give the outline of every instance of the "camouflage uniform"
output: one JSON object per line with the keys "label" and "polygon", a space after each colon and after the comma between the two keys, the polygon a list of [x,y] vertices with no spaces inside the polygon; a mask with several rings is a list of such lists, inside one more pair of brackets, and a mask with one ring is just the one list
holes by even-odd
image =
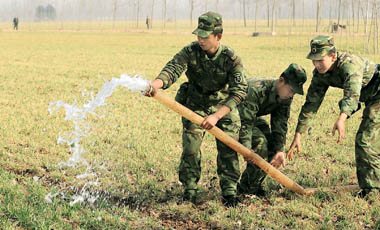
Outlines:
{"label": "camouflage uniform", "polygon": [[[238,108],[242,123],[242,128],[239,137],[239,141],[247,148],[252,149],[264,159],[269,160],[273,157],[275,153],[279,151],[283,152],[286,141],[286,136],[288,127],[287,123],[290,115],[290,108],[292,99],[283,100],[279,98],[277,91],[275,87],[279,80],[270,80],[248,79],[248,93],[245,101],[238,105]],[[244,193],[250,193],[254,194],[261,190],[261,185],[267,174],[254,164],[247,163],[246,170],[243,172],[239,187],[239,190]],[[291,85],[292,91],[303,95],[302,85],[306,80],[306,72],[302,67],[296,64],[292,64],[280,75],[284,78],[286,83]],[[261,117],[270,114],[270,125]]]}
{"label": "camouflage uniform", "polygon": [[[311,120],[317,112],[322,102],[326,92],[329,86],[335,87],[343,89],[344,93],[343,98],[339,101],[340,113],[345,113],[349,117],[354,113],[360,109],[360,101],[365,104],[362,120],[358,131],[356,135],[355,146],[355,151],[357,174],[359,185],[363,190],[376,188],[380,189],[380,91],[379,87],[380,83],[380,78],[377,65],[371,61],[355,55],[343,52],[337,52],[337,59],[330,70],[324,74],[320,74],[316,69],[313,72],[313,78],[307,94],[306,101],[300,113],[296,132],[304,133],[311,125]],[[335,48],[333,43],[333,39],[329,36],[318,36],[311,41],[311,51],[307,58],[314,60],[319,60],[331,50]]]}
{"label": "camouflage uniform", "polygon": [[[238,139],[238,132],[240,128],[240,118],[236,107],[241,101],[245,99],[247,85],[241,60],[232,49],[224,45],[220,44],[218,51],[213,57],[209,57],[201,48],[198,42],[193,42],[176,54],[172,60],[167,63],[157,78],[162,80],[164,84],[163,89],[170,87],[181,75],[186,69],[187,82],[182,84],[176,96],[176,100],[203,117],[213,114],[224,105],[230,108],[231,112],[218,121],[217,126],[225,132],[236,139]],[[205,133],[204,129],[188,120],[183,118],[183,132],[182,137],[183,151],[179,168],[179,178],[185,189],[185,193],[196,193],[197,189],[197,184],[200,178],[201,172],[201,154],[200,147]],[[235,195],[237,182],[240,176],[239,165],[237,153],[218,140],[216,141],[218,153],[217,159],[218,173],[223,196]],[[198,28],[193,32],[199,36],[203,36],[208,37],[212,31],[221,28],[221,16],[210,12],[201,16],[200,15]]]}

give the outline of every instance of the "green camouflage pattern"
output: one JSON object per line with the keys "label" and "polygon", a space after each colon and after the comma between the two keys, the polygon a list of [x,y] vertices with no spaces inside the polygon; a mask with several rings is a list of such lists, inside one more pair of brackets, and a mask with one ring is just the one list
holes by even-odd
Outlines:
{"label": "green camouflage pattern", "polygon": [[[228,106],[232,111],[217,122],[216,126],[226,133],[237,140],[239,131],[241,126],[237,105],[245,99],[247,84],[242,64],[240,58],[236,55],[232,49],[221,44],[216,54],[210,59],[196,41],[189,45],[185,47],[170,60],[160,73],[157,78],[162,80],[164,84],[163,89],[170,87],[181,75],[185,70],[188,81],[182,84],[176,96],[176,100],[196,113],[204,117],[214,113],[224,105]],[[205,130],[184,118],[182,119],[183,127],[182,141],[183,149],[179,170],[179,178],[185,189],[185,194],[195,194],[197,190],[197,184],[200,178],[201,172],[201,154],[200,147],[204,136]],[[239,162],[237,153],[218,140],[216,140],[218,153],[217,160],[217,171],[223,196],[236,195],[236,190],[237,182],[240,176]]]}
{"label": "green camouflage pattern", "polygon": [[310,43],[310,51],[308,55],[307,54],[307,59],[316,60],[320,60],[331,50],[335,48],[334,43],[333,37],[328,35],[321,35],[312,39]]}
{"label": "green camouflage pattern", "polygon": [[270,120],[271,126],[271,134],[273,141],[271,145],[273,151],[283,151],[286,141],[286,135],[288,128],[288,119],[290,115],[290,106],[293,99],[281,100],[278,96],[275,85],[278,80],[248,79],[248,91],[246,99],[238,107],[242,124],[242,127],[239,138],[241,143],[248,148],[251,148],[252,144],[252,140],[250,132],[254,128],[258,117],[270,114],[271,116]]}
{"label": "green camouflage pattern", "polygon": [[303,88],[303,84],[306,82],[307,78],[306,72],[304,68],[297,64],[293,63],[288,66],[288,67],[281,75],[285,80],[286,83],[289,84],[293,92],[302,95],[304,94]]}
{"label": "green camouflage pattern", "polygon": [[304,133],[311,125],[312,120],[319,108],[329,87],[330,86],[340,88],[344,90],[344,97],[339,102],[340,112],[350,116],[359,109],[360,109],[359,102],[364,102],[370,99],[377,91],[377,89],[373,89],[368,84],[371,80],[377,68],[375,63],[359,56],[343,52],[337,52],[337,59],[331,70],[324,74],[319,74],[315,68],[313,72],[313,77],[307,93],[306,100],[301,110],[296,131],[302,133]]}
{"label": "green camouflage pattern", "polygon": [[306,132],[311,125],[311,121],[317,112],[324,98],[326,92],[329,86],[340,88],[344,90],[344,97],[339,103],[341,113],[346,113],[349,117],[355,112],[360,109],[360,102],[364,102],[365,106],[361,123],[356,135],[355,144],[355,154],[358,182],[361,189],[380,189],[380,87],[380,77],[377,71],[377,65],[368,60],[352,54],[338,52],[338,58],[331,70],[324,74],[320,74],[314,69],[311,85],[309,87],[305,103],[302,108],[300,113],[296,131],[302,133]]}
{"label": "green camouflage pattern", "polygon": [[162,70],[157,78],[162,80],[164,84],[163,89],[170,87],[180,76],[186,69],[186,74],[189,84],[196,93],[188,95],[196,102],[198,99],[198,95],[207,96],[209,101],[212,101],[214,105],[225,105],[232,109],[236,108],[237,104],[238,104],[245,99],[247,86],[244,69],[240,57],[237,56],[232,49],[225,45],[221,44],[217,52],[214,57],[210,58],[207,55],[201,48],[198,42],[194,42],[185,47],[170,60]]}
{"label": "green camouflage pattern", "polygon": [[[246,148],[252,149],[265,160],[270,160],[277,151],[284,151],[284,147],[286,143],[286,135],[288,128],[288,121],[290,114],[290,106],[293,99],[282,100],[279,98],[275,86],[278,80],[248,79],[248,93],[245,101],[238,105],[239,114],[241,119],[242,127],[239,134],[239,142],[243,144]],[[240,188],[244,191],[254,193],[260,188],[262,183],[266,176],[266,173],[260,169],[257,165],[253,164],[247,163],[247,167],[243,173],[240,182]],[[271,128],[268,124],[261,116],[264,116],[270,114],[270,120]]]}
{"label": "green camouflage pattern", "polygon": [[222,18],[220,14],[213,12],[208,12],[206,13],[201,15],[198,19],[198,27],[192,33],[196,35],[203,38],[207,38],[210,34],[214,32],[217,33],[222,33],[223,29],[222,24]]}
{"label": "green camouflage pattern", "polygon": [[366,103],[366,106],[363,112],[363,118],[358,131],[356,135],[355,146],[355,156],[357,169],[357,173],[358,181],[360,188],[365,189],[380,189],[380,90],[377,95],[371,101]]}
{"label": "green camouflage pattern", "polygon": [[[183,150],[179,170],[179,181],[184,185],[185,192],[190,190],[197,191],[197,184],[201,175],[201,152],[200,148],[205,132],[201,127],[182,117],[183,129],[182,140]],[[220,181],[220,185],[223,196],[236,195],[236,188],[240,175],[239,161],[237,153],[220,141],[216,139],[216,143],[218,152],[217,159],[217,171]],[[235,139],[238,140],[238,135],[240,127],[241,127],[239,114],[236,108],[217,122],[216,126]],[[191,97],[188,97],[186,101],[185,106],[204,117],[213,113],[219,109],[219,106],[211,105],[207,103],[207,98],[204,98],[204,101],[193,101]]]}
{"label": "green camouflage pattern", "polygon": [[[270,161],[274,155],[276,151],[271,150],[271,146],[276,143],[273,139],[272,133],[268,123],[262,118],[257,117],[254,125],[248,128],[246,127],[242,128],[240,136],[241,141],[245,140],[250,139],[250,146],[245,146],[251,149],[265,160]],[[253,194],[257,192],[261,187],[264,180],[267,174],[259,167],[255,164],[247,163],[246,168],[242,174],[240,182],[240,189],[245,193],[249,193]],[[249,142],[245,142],[246,145]]]}

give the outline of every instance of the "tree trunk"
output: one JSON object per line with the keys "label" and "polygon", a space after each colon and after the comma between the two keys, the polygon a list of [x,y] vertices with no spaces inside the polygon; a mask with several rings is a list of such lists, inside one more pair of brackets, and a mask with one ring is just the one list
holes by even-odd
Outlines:
{"label": "tree trunk", "polygon": [[329,29],[331,29],[332,25],[332,11],[333,7],[332,6],[332,2],[335,0],[328,0],[330,1],[329,12]]}
{"label": "tree trunk", "polygon": [[193,13],[193,9],[194,5],[193,6],[194,0],[190,0],[190,23],[192,28],[193,24],[193,20],[192,22]]}
{"label": "tree trunk", "polygon": [[338,15],[338,26],[339,28],[341,13],[341,6],[342,0],[339,0]]}
{"label": "tree trunk", "polygon": [[256,1],[255,10],[255,27],[254,31],[257,32],[257,20],[258,6],[258,1],[260,0],[254,0]]}
{"label": "tree trunk", "polygon": [[364,33],[367,34],[367,27],[368,23],[369,9],[369,0],[367,0],[367,2],[366,15],[364,25],[365,23],[364,29]]}
{"label": "tree trunk", "polygon": [[137,30],[139,26],[139,18],[140,14],[139,16],[140,12],[140,0],[137,0],[137,6],[136,21],[136,26]]}
{"label": "tree trunk", "polygon": [[155,0],[152,0],[151,16],[150,24],[150,28],[152,28],[153,21],[154,11]]}
{"label": "tree trunk", "polygon": [[163,4],[162,7],[162,15],[163,25],[163,29],[165,29],[166,25],[166,6],[167,8],[166,0],[163,0],[162,3]]}
{"label": "tree trunk", "polygon": [[296,19],[295,21],[296,15],[296,7],[295,0],[292,0],[292,23],[295,28],[296,24]]}
{"label": "tree trunk", "polygon": [[115,29],[116,12],[117,12],[117,0],[113,0],[113,10],[112,19],[113,21],[112,28]]}
{"label": "tree trunk", "polygon": [[305,0],[303,0],[303,16],[302,27],[302,31],[303,33],[305,22]]}
{"label": "tree trunk", "polygon": [[317,9],[316,24],[316,32],[319,32],[320,22],[320,16],[321,0],[317,0]]}
{"label": "tree trunk", "polygon": [[359,31],[360,19],[360,14],[361,0],[358,0],[358,4],[357,7],[358,5],[357,10],[357,28],[356,33],[360,32]]}
{"label": "tree trunk", "polygon": [[378,14],[377,1],[374,1],[374,12],[375,10],[374,17],[374,21],[375,19],[374,26],[375,24],[374,32],[375,30],[374,35],[374,52],[375,56],[377,54],[378,46],[379,35],[378,30],[378,22],[377,17],[378,19]]}
{"label": "tree trunk", "polygon": [[276,19],[275,14],[276,16],[275,10],[276,4],[276,0],[273,0],[272,11],[272,28],[271,30],[273,35],[275,32],[275,21]]}
{"label": "tree trunk", "polygon": [[356,0],[352,0],[352,7],[351,5],[352,9],[352,27],[354,30],[355,24],[355,3],[354,5],[355,1]]}
{"label": "tree trunk", "polygon": [[244,27],[246,27],[246,0],[242,0],[243,2],[243,13],[244,23]]}
{"label": "tree trunk", "polygon": [[270,27],[270,4],[269,1],[271,0],[267,0],[267,27]]}

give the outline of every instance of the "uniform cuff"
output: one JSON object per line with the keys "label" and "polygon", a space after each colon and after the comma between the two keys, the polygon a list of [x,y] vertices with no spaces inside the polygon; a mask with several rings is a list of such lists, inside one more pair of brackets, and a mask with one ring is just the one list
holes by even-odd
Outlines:
{"label": "uniform cuff", "polygon": [[166,73],[162,72],[155,78],[158,79],[159,79],[163,81],[163,85],[162,89],[167,89],[169,86],[169,77]]}

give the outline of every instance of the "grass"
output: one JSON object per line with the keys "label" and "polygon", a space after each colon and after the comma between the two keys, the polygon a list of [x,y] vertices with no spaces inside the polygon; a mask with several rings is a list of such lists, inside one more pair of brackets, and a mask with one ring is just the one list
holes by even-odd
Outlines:
{"label": "grass", "polygon": [[[67,146],[56,144],[59,133],[70,129],[71,123],[64,121],[64,111],[49,116],[48,108],[49,102],[61,100],[72,104],[76,99],[79,104],[86,102],[80,97],[83,90],[98,92],[105,81],[124,73],[141,75],[147,79],[153,79],[170,58],[183,47],[195,39],[192,35],[179,33],[137,33],[91,31],[26,31],[1,31],[0,56],[0,216],[0,226],[5,229],[224,229],[380,229],[380,194],[374,194],[366,200],[356,198],[350,193],[330,193],[320,192],[311,197],[301,197],[289,191],[270,178],[265,181],[265,189],[269,192],[267,198],[245,197],[240,208],[225,209],[221,203],[216,168],[216,151],[214,138],[207,134],[203,144],[202,175],[200,183],[201,203],[196,207],[180,201],[182,192],[177,173],[181,151],[181,125],[179,117],[153,100],[119,87],[107,101],[107,113],[104,119],[90,118],[92,133],[82,144],[87,148],[86,159],[97,169],[102,163],[106,167],[98,170],[100,185],[94,189],[103,197],[94,204],[69,206],[71,199],[77,190],[82,188],[84,181],[75,177],[86,169],[61,169],[57,164],[71,157]],[[322,187],[357,183],[354,159],[354,139],[361,117],[360,111],[346,122],[346,136],[342,144],[337,145],[330,133],[339,112],[338,103],[342,95],[341,89],[330,89],[316,117],[311,134],[302,136],[303,151],[281,171],[304,187]],[[312,35],[302,35],[252,38],[243,33],[232,34],[227,31],[222,41],[234,48],[241,57],[250,77],[278,77],[291,62],[302,64],[307,70],[308,76],[307,87],[311,80],[312,63],[305,58]],[[288,137],[290,143],[304,97],[296,96],[292,107]],[[356,38],[346,45],[344,38],[336,38],[344,49],[348,47],[362,54],[364,39]],[[64,196],[60,193],[49,203],[45,201],[45,195],[62,191]],[[173,97],[180,84],[176,84],[164,92]],[[379,63],[380,57],[364,55]],[[240,159],[242,171],[245,166],[244,160]]]}

